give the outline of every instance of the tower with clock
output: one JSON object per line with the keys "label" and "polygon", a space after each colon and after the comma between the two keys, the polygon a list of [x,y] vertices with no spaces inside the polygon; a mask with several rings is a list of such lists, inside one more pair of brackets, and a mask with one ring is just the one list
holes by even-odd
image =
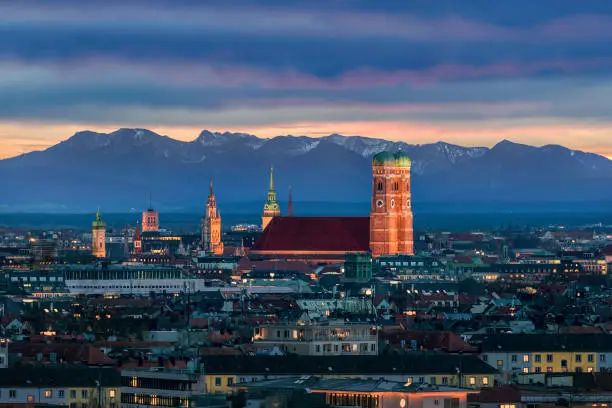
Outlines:
{"label": "tower with clock", "polygon": [[413,218],[411,202],[411,183],[410,179],[411,159],[403,152],[392,153],[388,152],[382,152],[375,155],[372,162],[372,182],[373,186],[370,219],[370,249],[374,257],[385,255],[406,254],[410,255],[414,253],[413,230]]}

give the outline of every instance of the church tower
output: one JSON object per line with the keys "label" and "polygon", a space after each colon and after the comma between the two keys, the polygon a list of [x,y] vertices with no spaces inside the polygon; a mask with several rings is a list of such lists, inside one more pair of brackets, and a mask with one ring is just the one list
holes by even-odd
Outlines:
{"label": "church tower", "polygon": [[385,255],[406,254],[410,255],[414,254],[413,231],[413,217],[411,203],[411,183],[410,179],[411,159],[403,152],[392,153],[382,152],[375,155],[372,162],[372,183],[373,187],[370,220],[370,249],[374,257]]}
{"label": "church tower", "polygon": [[291,217],[294,216],[293,202],[292,195],[292,190],[290,186],[289,188],[288,204],[287,209],[287,216]]}
{"label": "church tower", "polygon": [[96,220],[92,224],[92,255],[98,258],[102,258],[106,257],[106,249],[105,245],[106,235],[106,224],[102,220],[102,216],[99,208],[96,214]]}
{"label": "church tower", "polygon": [[202,245],[205,252],[211,253],[217,255],[223,254],[224,249],[224,245],[221,241],[221,218],[217,209],[216,200],[213,190],[212,179],[209,188],[209,194],[206,206],[206,212],[202,220]]}
{"label": "church tower", "polygon": [[276,192],[274,186],[273,167],[270,170],[270,182],[268,194],[268,199],[264,206],[264,210],[262,218],[262,230],[264,230],[273,218],[281,215],[280,212],[280,207],[276,199]]}

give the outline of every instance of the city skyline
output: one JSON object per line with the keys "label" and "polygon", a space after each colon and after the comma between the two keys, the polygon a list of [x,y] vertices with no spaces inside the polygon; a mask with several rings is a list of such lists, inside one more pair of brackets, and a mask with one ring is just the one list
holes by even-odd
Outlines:
{"label": "city skyline", "polygon": [[607,72],[612,62],[610,5],[604,2],[546,1],[489,7],[478,1],[427,6],[353,2],[320,3],[280,2],[239,3],[175,4],[164,2],[131,2],[128,7],[117,2],[57,2],[51,7],[43,2],[27,1],[0,5],[0,13],[6,21],[0,53],[0,159],[48,147],[84,129],[107,133],[121,127],[142,127],[181,140],[194,140],[201,130],[245,132],[266,138],[285,134],[319,136],[336,133],[405,141],[412,144],[442,141],[467,146],[491,146],[503,139],[533,145],[557,144],[612,157],[612,122],[606,108],[610,104],[612,80]]}

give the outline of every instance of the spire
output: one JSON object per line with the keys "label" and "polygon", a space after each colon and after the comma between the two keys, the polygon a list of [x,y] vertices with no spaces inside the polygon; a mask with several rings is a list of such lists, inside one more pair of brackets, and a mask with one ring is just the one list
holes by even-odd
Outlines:
{"label": "spire", "polygon": [[209,191],[209,196],[212,196],[213,194],[213,185],[212,178],[210,178]]}
{"label": "spire", "polygon": [[293,204],[292,193],[292,189],[290,185],[289,190],[288,204],[287,211],[287,216],[293,216]]}
{"label": "spire", "polygon": [[270,170],[270,191],[273,191],[274,189],[274,180],[273,171],[273,167],[271,167]]}
{"label": "spire", "polygon": [[102,219],[102,215],[100,209],[100,208],[99,206],[96,214],[96,221],[101,221]]}

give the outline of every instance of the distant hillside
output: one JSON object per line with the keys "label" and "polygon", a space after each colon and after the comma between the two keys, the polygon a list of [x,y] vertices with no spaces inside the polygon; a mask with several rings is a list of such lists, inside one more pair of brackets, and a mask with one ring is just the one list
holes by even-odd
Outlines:
{"label": "distant hillside", "polygon": [[555,146],[534,147],[503,141],[492,148],[457,146],[442,142],[418,145],[354,136],[332,135],[320,138],[283,136],[267,139],[240,133],[213,133],[205,130],[192,142],[183,142],[143,129],[120,129],[110,134],[83,131],[44,151],[31,153],[0,161],[0,178],[3,188],[0,197],[0,211],[88,211],[99,206],[108,211],[140,211],[147,203],[150,193],[155,207],[165,211],[202,211],[208,189],[208,180],[212,177],[221,210],[246,206],[245,211],[258,211],[266,196],[269,166],[274,166],[278,193],[283,209],[290,185],[296,202],[350,203],[367,208],[370,194],[370,160],[372,155],[383,150],[403,150],[413,158],[413,200],[416,209],[425,205],[443,209],[447,207],[468,207],[474,202],[483,210],[509,204],[567,203],[571,206],[586,201],[612,200],[612,161],[600,156]]}

